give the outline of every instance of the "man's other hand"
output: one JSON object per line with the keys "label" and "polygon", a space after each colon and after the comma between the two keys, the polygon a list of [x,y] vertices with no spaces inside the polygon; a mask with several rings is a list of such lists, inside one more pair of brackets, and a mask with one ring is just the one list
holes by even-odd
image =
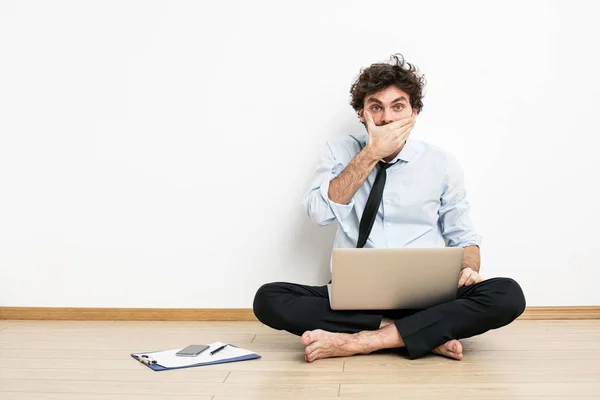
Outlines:
{"label": "man's other hand", "polygon": [[465,268],[461,270],[458,286],[459,288],[463,286],[468,286],[483,281],[483,279],[479,274],[479,273],[470,268]]}

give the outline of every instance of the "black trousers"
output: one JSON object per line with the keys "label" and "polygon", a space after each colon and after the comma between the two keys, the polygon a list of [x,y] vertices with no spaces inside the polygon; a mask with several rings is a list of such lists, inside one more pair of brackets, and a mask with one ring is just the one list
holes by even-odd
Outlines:
{"label": "black trousers", "polygon": [[321,329],[331,332],[354,333],[366,330],[378,330],[383,317],[393,319],[406,347],[409,358],[415,359],[425,355],[440,345],[450,340],[471,337],[507,325],[523,313],[526,304],[523,292],[517,282],[509,278],[493,278],[479,283],[458,289],[456,300],[421,310],[339,311],[330,309],[327,286],[310,286],[281,282],[265,284],[256,293],[253,306],[256,317],[265,324],[277,330],[284,330],[300,336],[308,330]]}

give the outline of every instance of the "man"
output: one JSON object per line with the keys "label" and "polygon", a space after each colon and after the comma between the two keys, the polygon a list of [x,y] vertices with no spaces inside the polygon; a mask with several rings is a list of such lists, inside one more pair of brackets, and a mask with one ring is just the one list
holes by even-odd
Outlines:
{"label": "man", "polygon": [[[262,286],[255,295],[254,312],[258,319],[274,329],[285,330],[302,337],[306,360],[310,362],[323,358],[367,354],[381,349],[405,347],[410,358],[417,358],[432,352],[458,360],[463,359],[463,349],[458,339],[470,337],[509,324],[525,310],[525,299],[520,286],[511,278],[495,278],[484,280],[479,274],[481,237],[474,231],[469,215],[461,167],[449,153],[437,147],[408,137],[422,108],[422,91],[426,81],[412,64],[406,63],[401,55],[394,55],[389,63],[374,64],[363,70],[351,89],[351,104],[368,131],[366,135],[348,136],[329,141],[327,151],[318,167],[315,181],[304,199],[307,214],[320,227],[337,220],[338,226],[334,247],[443,247],[464,247],[463,268],[460,273],[456,300],[422,310],[336,311],[330,309],[327,286],[311,286],[289,283],[271,283]],[[380,205],[371,206],[374,220],[368,239],[359,242],[360,225],[371,191],[383,191]],[[384,186],[375,183],[377,175],[386,173]]]}

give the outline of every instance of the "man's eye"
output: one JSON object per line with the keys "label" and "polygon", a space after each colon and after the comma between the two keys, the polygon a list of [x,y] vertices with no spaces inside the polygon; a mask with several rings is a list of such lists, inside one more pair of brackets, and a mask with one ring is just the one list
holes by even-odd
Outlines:
{"label": "man's eye", "polygon": [[372,109],[374,111],[379,111],[381,108],[378,106],[373,106]]}
{"label": "man's eye", "polygon": [[400,104],[397,104],[395,107],[396,110],[400,110],[404,107]]}

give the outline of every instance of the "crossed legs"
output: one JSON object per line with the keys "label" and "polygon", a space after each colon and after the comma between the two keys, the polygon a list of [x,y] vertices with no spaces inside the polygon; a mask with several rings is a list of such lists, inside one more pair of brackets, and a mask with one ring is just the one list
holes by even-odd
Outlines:
{"label": "crossed legs", "polygon": [[410,358],[417,358],[431,352],[462,360],[462,347],[458,339],[474,336],[509,324],[525,310],[525,300],[520,286],[511,278],[493,278],[479,283],[458,289],[456,300],[422,310],[362,311],[335,311],[330,308],[326,286],[310,286],[280,282],[263,285],[258,291],[254,300],[254,313],[260,321],[275,329],[284,330],[302,337],[308,361],[331,357],[367,354],[381,349],[405,347]]}

